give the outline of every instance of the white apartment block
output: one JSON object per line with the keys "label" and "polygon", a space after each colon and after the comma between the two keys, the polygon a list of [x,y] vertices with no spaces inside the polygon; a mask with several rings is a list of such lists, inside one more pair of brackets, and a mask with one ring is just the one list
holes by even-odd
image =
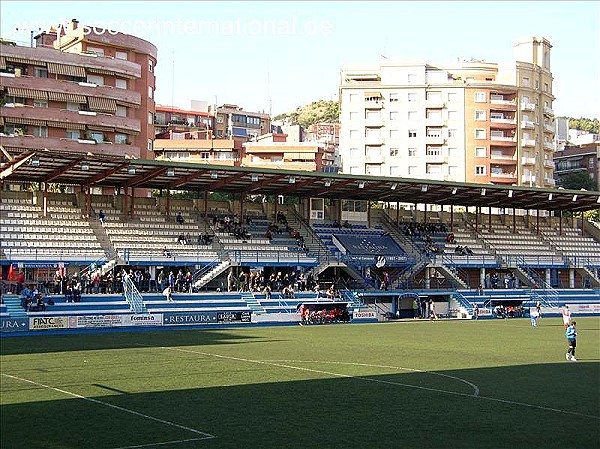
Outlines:
{"label": "white apartment block", "polygon": [[450,64],[436,64],[418,60],[401,60],[383,59],[377,66],[343,67],[341,71],[340,93],[341,111],[340,153],[343,173],[425,179],[517,185],[553,186],[552,161],[555,128],[552,106],[552,78],[549,62],[550,43],[542,38],[528,38],[515,44],[515,61],[505,65],[475,61],[461,61]]}

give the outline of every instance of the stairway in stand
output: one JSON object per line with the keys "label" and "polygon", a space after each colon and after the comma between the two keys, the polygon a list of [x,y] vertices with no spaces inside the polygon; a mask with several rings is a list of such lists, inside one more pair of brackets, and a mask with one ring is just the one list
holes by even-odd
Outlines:
{"label": "stairway in stand", "polygon": [[21,305],[20,301],[20,297],[17,295],[10,295],[8,294],[3,296],[3,301],[6,307],[8,313],[11,318],[27,318],[27,314]]}
{"label": "stairway in stand", "polygon": [[250,309],[251,309],[253,313],[258,314],[266,313],[266,310],[261,304],[255,297],[252,293],[248,292],[244,292],[246,293],[241,293],[241,299],[245,301]]}

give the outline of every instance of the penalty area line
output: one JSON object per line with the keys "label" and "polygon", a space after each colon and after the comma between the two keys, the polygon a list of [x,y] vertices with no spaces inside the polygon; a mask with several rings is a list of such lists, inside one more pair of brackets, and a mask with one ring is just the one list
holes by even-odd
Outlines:
{"label": "penalty area line", "polygon": [[[238,357],[215,354],[199,351],[174,347],[160,346],[161,348],[169,350],[197,354],[212,357],[230,360],[273,366],[302,371],[328,375],[333,377],[353,379],[363,381],[404,387],[439,393],[484,400],[501,403],[526,407],[546,411],[600,420],[599,416],[582,413],[573,411],[509,400],[484,396],[479,395],[479,388],[477,388],[477,394],[470,394],[454,391],[406,384],[378,379],[350,375],[295,366],[284,363],[278,363],[260,360],[249,359]],[[148,346],[150,345],[138,344],[140,346]],[[295,364],[300,362],[291,362]],[[454,378],[458,380],[461,378]]]}
{"label": "penalty area line", "polygon": [[[193,440],[202,440],[216,438],[216,436],[208,433],[179,424],[149,415],[133,410],[96,399],[87,397],[62,389],[43,384],[42,383],[16,376],[2,373],[2,376],[41,387],[83,400],[108,407],[127,413],[141,417],[145,419],[153,421],[190,432],[202,437]],[[168,444],[168,442],[163,443],[155,443],[138,446],[126,446],[130,448],[137,448],[154,446]],[[182,442],[188,440],[180,440]]]}

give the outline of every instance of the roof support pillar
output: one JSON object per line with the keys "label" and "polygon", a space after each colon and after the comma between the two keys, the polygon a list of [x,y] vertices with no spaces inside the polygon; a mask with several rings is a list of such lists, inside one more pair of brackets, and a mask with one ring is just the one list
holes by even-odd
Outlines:
{"label": "roof support pillar", "polygon": [[475,206],[475,230],[477,234],[479,231],[479,220],[480,208],[479,206]]}
{"label": "roof support pillar", "polygon": [[539,219],[540,211],[538,208],[536,211],[536,235],[539,235],[540,233],[540,228]]}
{"label": "roof support pillar", "polygon": [[90,218],[91,206],[91,188],[90,184],[86,184],[85,188],[86,202],[86,217]]}
{"label": "roof support pillar", "polygon": [[562,236],[563,218],[563,212],[561,209],[559,212],[559,236]]}
{"label": "roof support pillar", "polygon": [[513,207],[512,209],[513,227],[513,234],[517,233],[516,232],[516,208]]}
{"label": "roof support pillar", "polygon": [[425,203],[424,205],[424,209],[423,222],[425,225],[427,222],[427,212],[428,204]]}
{"label": "roof support pillar", "polygon": [[488,230],[491,234],[492,230],[492,218],[491,209],[492,208],[488,207]]}
{"label": "roof support pillar", "polygon": [[165,211],[168,219],[170,216],[171,202],[170,189],[167,188],[166,191],[166,209]]}
{"label": "roof support pillar", "polygon": [[454,230],[454,221],[453,223],[454,217],[454,206],[452,203],[450,206],[450,229],[452,233]]}
{"label": "roof support pillar", "polygon": [[131,194],[130,211],[129,216],[130,214],[131,219],[134,219],[135,211],[135,206],[134,208],[135,202],[135,187],[131,187]]}
{"label": "roof support pillar", "polygon": [[399,202],[396,202],[396,224],[399,225]]}
{"label": "roof support pillar", "polygon": [[123,210],[124,220],[127,221],[128,221],[128,189],[129,188],[125,187],[122,189],[124,190],[123,201]]}
{"label": "roof support pillar", "polygon": [[42,186],[43,184],[42,195],[42,216],[47,219],[48,213],[48,194],[47,189],[48,183],[43,181]]}
{"label": "roof support pillar", "polygon": [[206,189],[203,193],[204,207],[204,215],[205,219],[207,218],[208,206],[208,192]]}

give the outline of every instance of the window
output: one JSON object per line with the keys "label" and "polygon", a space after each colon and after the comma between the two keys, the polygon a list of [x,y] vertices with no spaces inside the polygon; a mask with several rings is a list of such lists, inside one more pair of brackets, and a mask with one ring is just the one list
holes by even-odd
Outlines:
{"label": "window", "polygon": [[153,72],[154,70],[154,65],[153,61],[149,59],[148,63],[149,71],[149,72]]}
{"label": "window", "polygon": [[48,137],[48,128],[45,126],[33,126],[32,129],[33,129],[33,133],[32,134],[36,137]]}
{"label": "window", "polygon": [[350,174],[361,174],[361,172],[360,167],[356,166],[352,166],[348,169],[350,169]]}
{"label": "window", "polygon": [[535,88],[538,89],[539,89],[539,80],[536,80],[535,83]]}
{"label": "window", "polygon": [[486,111],[482,110],[476,110],[475,113],[475,120],[480,120],[478,121],[485,120],[486,120]]}
{"label": "window", "polygon": [[458,112],[456,111],[448,111],[448,120],[452,121],[457,120],[458,116]]}
{"label": "window", "polygon": [[478,157],[485,157],[487,156],[487,152],[485,147],[476,147],[475,150],[475,156]]}
{"label": "window", "polygon": [[351,130],[350,129],[349,134],[350,139],[355,139],[359,138],[359,135],[358,130]]}
{"label": "window", "polygon": [[398,120],[399,116],[399,112],[395,111],[391,111],[389,115],[390,120]]}
{"label": "window", "polygon": [[399,149],[397,148],[390,148],[390,155],[391,157],[395,157],[398,156],[399,152]]}
{"label": "window", "polygon": [[408,156],[411,157],[416,157],[417,155],[417,148],[408,148]]}
{"label": "window", "polygon": [[522,80],[522,86],[525,87],[530,87],[530,79],[527,77],[523,77]]}
{"label": "window", "polygon": [[456,102],[457,100],[457,93],[455,92],[449,92],[448,95],[448,102]]}
{"label": "window", "polygon": [[66,130],[66,138],[70,140],[76,140],[80,139],[80,131],[78,130]]}
{"label": "window", "polygon": [[104,49],[101,48],[93,47],[88,46],[86,50],[89,53],[93,53],[97,55],[98,56],[104,56]]}
{"label": "window", "polygon": [[486,102],[486,93],[484,92],[475,92],[474,102]]}
{"label": "window", "polygon": [[116,78],[115,83],[115,87],[121,89],[127,89],[127,80],[118,78]]}
{"label": "window", "polygon": [[350,112],[349,114],[349,118],[352,122],[353,121],[358,119],[358,112]]}
{"label": "window", "polygon": [[355,159],[360,157],[361,156],[360,151],[358,148],[351,148],[349,154],[350,152],[350,158],[354,160]]}
{"label": "window", "polygon": [[408,102],[416,102],[417,100],[417,94],[415,93],[408,93]]}
{"label": "window", "polygon": [[127,144],[127,136],[128,135],[116,133],[118,134],[115,134],[115,144]]}
{"label": "window", "polygon": [[457,130],[455,129],[448,129],[448,137],[451,138],[456,137],[457,135]]}
{"label": "window", "polygon": [[390,176],[399,176],[401,175],[400,168],[399,166],[390,166],[389,169]]}
{"label": "window", "polygon": [[408,74],[407,76],[407,80],[409,84],[416,83],[417,81],[417,75],[415,74]]}
{"label": "window", "polygon": [[148,86],[148,97],[152,99],[153,97],[153,88],[150,86]]}
{"label": "window", "polygon": [[486,139],[486,130],[484,129],[476,129],[475,132],[475,138],[478,139]]}
{"label": "window", "polygon": [[503,131],[501,130],[492,130],[491,133],[491,137],[500,138],[504,138],[505,136]]}
{"label": "window", "polygon": [[414,176],[418,175],[419,171],[418,170],[418,166],[409,166],[408,169],[408,175],[411,176],[411,175]]}
{"label": "window", "polygon": [[349,94],[349,101],[350,103],[354,103],[358,101],[358,95],[353,93]]}
{"label": "window", "polygon": [[416,138],[417,136],[417,130],[412,129],[414,130],[409,130],[408,133],[408,137],[411,138]]}
{"label": "window", "polygon": [[448,150],[448,158],[451,159],[457,158],[459,157],[458,152],[458,148],[454,147],[449,147]]}
{"label": "window", "polygon": [[89,134],[88,138],[97,142],[98,143],[102,143],[104,140],[104,136],[103,132],[97,131],[90,131]]}
{"label": "window", "polygon": [[117,105],[115,115],[121,117],[127,117],[127,109],[126,107],[121,105]]}
{"label": "window", "polygon": [[153,124],[153,115],[150,111],[148,114],[148,124]]}
{"label": "window", "polygon": [[442,151],[442,148],[438,146],[428,146],[426,150],[426,155],[429,156],[440,156]]}
{"label": "window", "polygon": [[[491,119],[502,120],[505,118],[503,114],[504,113],[496,112],[490,112],[490,117]],[[528,120],[529,119],[525,116],[524,115],[524,120]]]}
{"label": "window", "polygon": [[104,77],[100,75],[96,75],[88,74],[87,77],[87,82],[90,83],[95,84],[99,86],[103,86],[104,84]]}
{"label": "window", "polygon": [[34,77],[44,78],[48,78],[48,72],[46,67],[34,67]]}
{"label": "window", "polygon": [[456,166],[448,166],[448,173],[449,177],[453,177],[457,175],[458,173],[458,167]]}
{"label": "window", "polygon": [[389,96],[389,101],[392,102],[398,102],[399,100],[399,98],[398,93],[390,93]]}
{"label": "window", "polygon": [[365,118],[372,121],[381,119],[381,115],[379,111],[366,111],[366,113]]}
{"label": "window", "polygon": [[66,105],[66,109],[69,111],[74,111],[76,112],[80,110],[80,106],[79,103],[67,102]]}
{"label": "window", "polygon": [[529,97],[527,96],[523,96],[522,99],[522,103],[529,103]]}
{"label": "window", "polygon": [[486,174],[486,166],[475,166],[475,175],[480,176],[485,176]]}
{"label": "window", "polygon": [[149,152],[153,151],[153,141],[152,139],[148,139],[147,144],[147,149]]}
{"label": "window", "polygon": [[400,132],[401,131],[392,129],[389,134],[390,138],[391,139],[393,140],[401,138],[400,137]]}
{"label": "window", "polygon": [[115,53],[115,57],[116,59],[127,60],[128,58],[127,56],[127,52],[117,51]]}
{"label": "window", "polygon": [[33,105],[35,106],[33,107],[48,108],[48,102],[44,100],[34,100]]}
{"label": "window", "polygon": [[408,120],[410,121],[417,120],[418,118],[418,112],[416,111],[409,111],[408,114]]}
{"label": "window", "polygon": [[381,175],[381,166],[379,165],[366,165],[366,174],[369,175],[377,176]]}

